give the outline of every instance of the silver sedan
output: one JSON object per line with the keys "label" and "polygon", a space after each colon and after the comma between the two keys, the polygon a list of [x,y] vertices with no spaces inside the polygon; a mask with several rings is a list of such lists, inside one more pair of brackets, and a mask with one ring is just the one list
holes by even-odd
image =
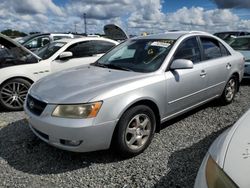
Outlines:
{"label": "silver sedan", "polygon": [[239,84],[242,78],[244,70],[244,59],[242,55],[234,50],[220,39],[204,32],[170,32],[164,34],[147,36],[130,39],[119,45],[110,51],[93,64],[87,67],[80,67],[53,74],[40,80],[33,85],[29,91],[24,108],[29,120],[30,129],[42,140],[58,148],[76,152],[84,152],[97,150],[108,149],[111,145],[115,147],[117,152],[125,156],[132,156],[140,153],[147,148],[151,141],[155,132],[160,130],[161,123],[182,114],[215,98],[220,98],[221,103],[226,104],[230,103],[239,89]]}

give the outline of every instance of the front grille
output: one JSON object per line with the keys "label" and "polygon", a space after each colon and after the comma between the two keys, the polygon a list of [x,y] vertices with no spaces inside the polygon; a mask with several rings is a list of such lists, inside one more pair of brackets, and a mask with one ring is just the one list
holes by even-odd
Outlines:
{"label": "front grille", "polygon": [[30,95],[28,95],[27,100],[27,108],[34,114],[40,116],[43,111],[45,108],[47,104],[44,102],[40,101],[36,99]]}

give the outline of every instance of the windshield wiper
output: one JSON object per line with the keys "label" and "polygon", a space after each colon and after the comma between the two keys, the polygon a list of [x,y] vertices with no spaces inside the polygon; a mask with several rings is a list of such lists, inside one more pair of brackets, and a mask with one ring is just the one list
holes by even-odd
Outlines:
{"label": "windshield wiper", "polygon": [[111,64],[104,64],[96,62],[91,64],[90,65],[106,68],[115,69],[129,71],[134,71],[128,68],[122,67],[117,65]]}
{"label": "windshield wiper", "polygon": [[106,64],[106,65],[108,68],[121,70],[128,71],[134,71],[128,68],[124,67],[123,67],[113,64]]}
{"label": "windshield wiper", "polygon": [[104,64],[98,63],[100,62],[97,62],[89,64],[91,65],[105,68],[108,68],[108,66]]}

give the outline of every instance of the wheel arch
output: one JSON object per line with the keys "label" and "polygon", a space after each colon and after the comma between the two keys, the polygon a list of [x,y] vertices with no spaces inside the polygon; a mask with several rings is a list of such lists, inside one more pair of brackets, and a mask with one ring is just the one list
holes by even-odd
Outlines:
{"label": "wheel arch", "polygon": [[[161,118],[159,108],[158,106],[153,100],[149,99],[141,99],[136,101],[135,101],[127,106],[122,112],[119,116],[119,120],[120,120],[121,116],[128,110],[136,106],[141,105],[145,105],[151,109],[152,109],[153,112],[155,116],[156,120],[156,127],[155,132],[158,132],[159,134],[161,127]],[[111,142],[110,146],[112,147],[116,146],[115,145],[114,141],[117,134],[118,126],[117,126],[119,122],[120,121],[118,121],[113,132],[112,139],[111,137]]]}
{"label": "wheel arch", "polygon": [[234,72],[231,77],[234,76],[236,77],[238,82],[237,85],[237,93],[239,91],[240,85],[240,76],[238,72]]}
{"label": "wheel arch", "polygon": [[14,79],[23,79],[31,83],[32,85],[34,82],[35,81],[27,77],[23,76],[13,76],[15,77],[11,77],[3,81],[0,85],[1,86],[7,82]]}

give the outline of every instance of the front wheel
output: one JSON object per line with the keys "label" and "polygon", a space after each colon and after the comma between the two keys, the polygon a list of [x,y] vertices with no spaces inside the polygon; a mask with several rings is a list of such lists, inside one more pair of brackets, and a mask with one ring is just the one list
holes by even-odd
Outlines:
{"label": "front wheel", "polygon": [[0,88],[0,105],[6,109],[9,110],[22,110],[25,99],[28,92],[28,90],[31,85],[31,83],[26,80],[19,78],[15,78],[17,79],[12,79],[4,83]]}
{"label": "front wheel", "polygon": [[151,141],[154,135],[156,125],[156,121],[154,113],[148,106],[140,105],[138,105],[128,110],[123,114],[118,123],[118,125],[115,140],[116,149],[122,156],[127,157],[136,155],[142,152],[147,148]]}
{"label": "front wheel", "polygon": [[232,76],[227,83],[224,90],[222,95],[221,98],[223,104],[228,104],[232,102],[237,92],[238,83],[238,79],[234,76]]}

